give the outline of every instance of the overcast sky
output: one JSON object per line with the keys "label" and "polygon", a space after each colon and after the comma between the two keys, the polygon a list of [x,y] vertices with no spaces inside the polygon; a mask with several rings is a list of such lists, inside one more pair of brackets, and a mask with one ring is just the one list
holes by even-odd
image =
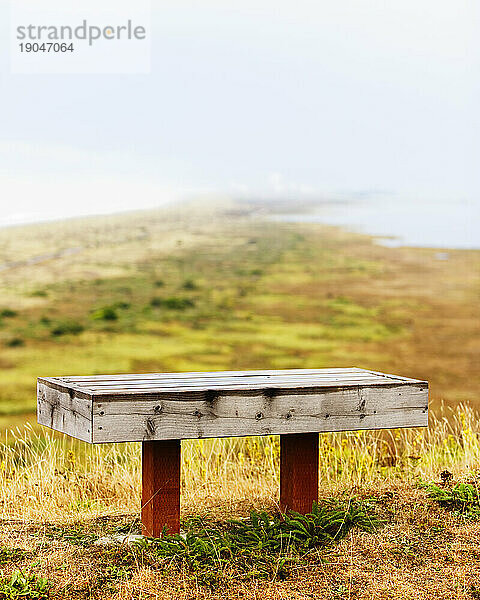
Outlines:
{"label": "overcast sky", "polygon": [[477,0],[264,0],[214,1],[152,0],[152,70],[150,75],[9,75],[7,2],[0,0],[1,78],[0,105],[0,223],[151,206],[185,193],[224,192],[235,194],[338,194],[380,190],[400,197],[478,199],[480,190],[478,167],[480,155],[480,93],[479,13]]}

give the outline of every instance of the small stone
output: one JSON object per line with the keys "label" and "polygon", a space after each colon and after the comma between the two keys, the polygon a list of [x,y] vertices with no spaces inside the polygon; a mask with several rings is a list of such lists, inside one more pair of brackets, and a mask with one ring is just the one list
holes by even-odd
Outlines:
{"label": "small stone", "polygon": [[127,534],[129,535],[121,534],[114,534],[116,535],[106,536],[100,538],[94,542],[94,545],[100,546],[117,545],[130,545],[139,542],[145,539],[143,535],[133,534]]}

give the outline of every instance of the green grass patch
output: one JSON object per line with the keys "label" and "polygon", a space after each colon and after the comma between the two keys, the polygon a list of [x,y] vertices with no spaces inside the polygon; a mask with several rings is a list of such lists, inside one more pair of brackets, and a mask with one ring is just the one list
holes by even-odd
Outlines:
{"label": "green grass patch", "polygon": [[30,573],[17,570],[9,577],[4,577],[0,579],[0,600],[47,600],[50,596],[51,585],[47,579]]}
{"label": "green grass patch", "polygon": [[429,497],[439,505],[460,515],[476,519],[480,518],[480,493],[479,486],[477,481],[469,482],[460,482],[453,484],[447,479],[443,484],[431,483],[421,484],[426,490]]}
{"label": "green grass patch", "polygon": [[270,515],[265,512],[251,512],[249,519],[229,521],[226,527],[202,527],[202,519],[192,519],[187,524],[186,535],[166,535],[160,539],[146,540],[140,543],[147,556],[152,557],[164,564],[170,564],[173,560],[177,565],[189,568],[201,583],[215,584],[224,579],[237,578],[273,578],[282,579],[290,575],[295,568],[305,563],[312,552],[324,548],[341,539],[354,527],[371,532],[379,526],[380,520],[358,499],[351,499],[348,503],[342,504],[336,501],[326,501],[320,505],[313,504],[311,513],[304,515],[293,513],[285,515]]}

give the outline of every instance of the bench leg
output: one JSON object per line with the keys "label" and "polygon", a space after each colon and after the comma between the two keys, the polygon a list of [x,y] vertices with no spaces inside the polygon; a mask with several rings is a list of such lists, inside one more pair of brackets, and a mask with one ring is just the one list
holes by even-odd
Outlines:
{"label": "bench leg", "polygon": [[169,534],[179,533],[180,522],[180,469],[181,449],[180,440],[163,440],[159,441],[142,441],[142,506],[141,515],[143,535],[151,537],[160,537],[165,525]]}
{"label": "bench leg", "polygon": [[306,433],[304,434],[288,434],[280,435],[280,508],[281,512],[293,511],[304,514],[311,511],[313,502],[318,502],[319,441],[319,433]]}

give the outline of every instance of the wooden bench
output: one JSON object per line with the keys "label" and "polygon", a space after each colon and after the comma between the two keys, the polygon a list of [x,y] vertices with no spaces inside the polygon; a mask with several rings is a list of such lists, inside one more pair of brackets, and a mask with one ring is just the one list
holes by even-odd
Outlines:
{"label": "wooden bench", "polygon": [[179,531],[180,503],[180,440],[190,438],[270,435],[280,434],[280,505],[282,511],[308,512],[318,497],[318,432],[427,426],[428,382],[354,368],[337,369],[218,372],[168,373],[38,378],[38,423],[90,443],[142,441],[142,522],[144,535],[159,537],[165,525],[170,533]]}

